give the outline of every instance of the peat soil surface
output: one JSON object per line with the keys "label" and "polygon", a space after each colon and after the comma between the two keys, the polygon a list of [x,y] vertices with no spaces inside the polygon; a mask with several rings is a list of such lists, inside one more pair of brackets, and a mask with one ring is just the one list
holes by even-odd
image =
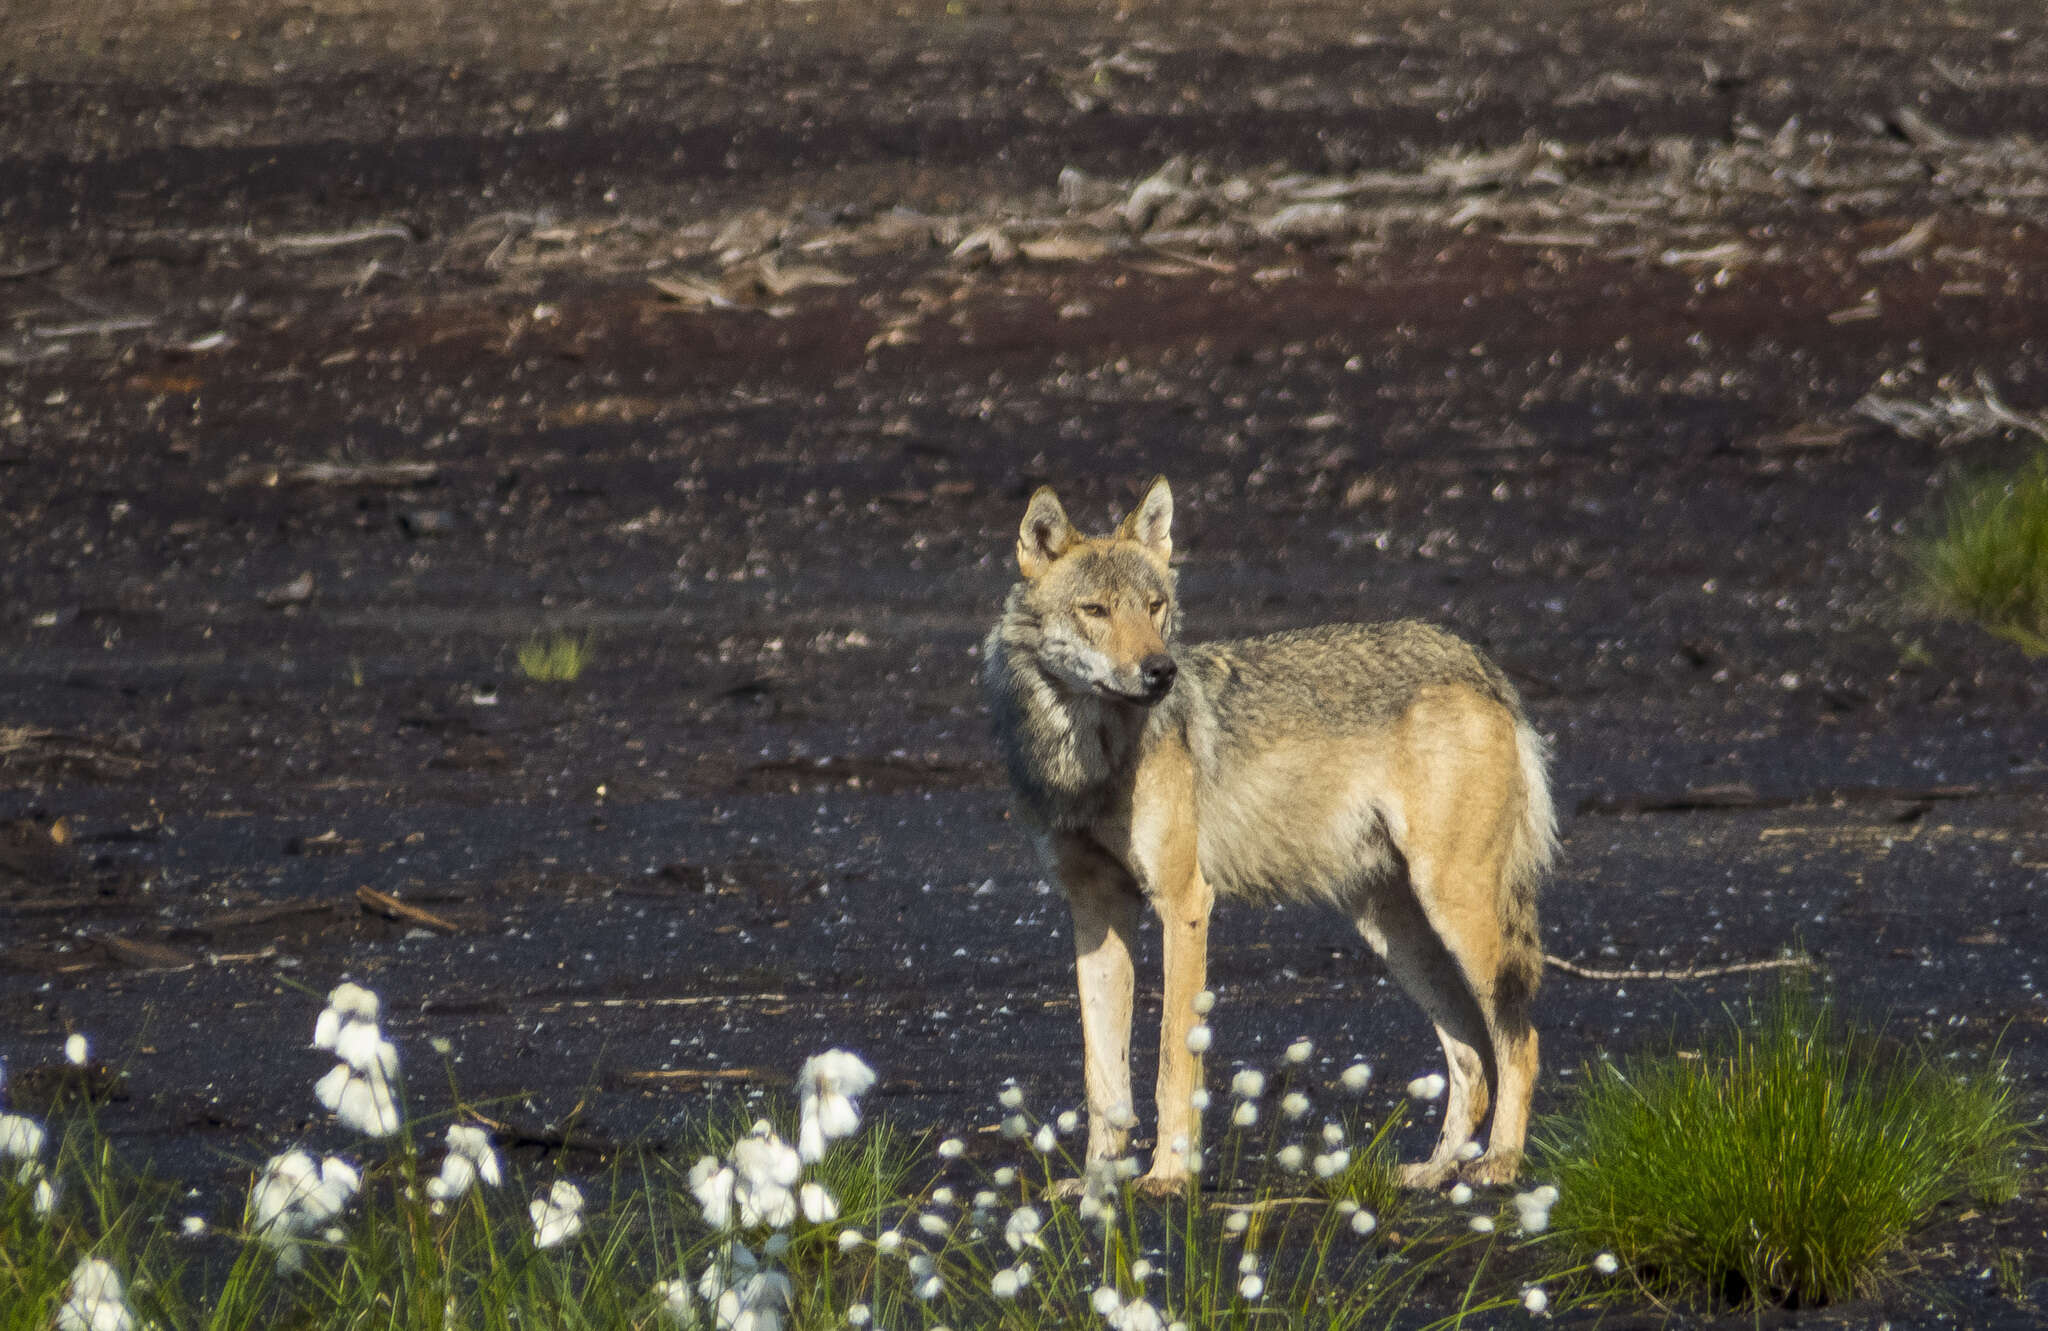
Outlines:
{"label": "peat soil surface", "polygon": [[[911,1123],[986,1130],[1006,1077],[1044,1108],[1078,1101],[1078,1036],[1065,912],[1009,818],[973,682],[1026,497],[1052,481],[1083,526],[1105,526],[1156,472],[1175,482],[1177,556],[1191,637],[1408,614],[1449,623],[1501,659],[1554,747],[1565,852],[1543,908],[1549,950],[1590,967],[1688,968],[1804,954],[1856,1014],[1981,1058],[1996,1044],[2034,1113],[2048,1097],[2041,892],[2048,879],[2048,669],[1979,631],[1915,612],[1912,551],[1959,472],[2024,457],[2048,398],[2048,50],[2032,2],[1609,5],[1092,5],[583,5],[422,27],[413,9],[87,4],[0,23],[0,1047],[29,1106],[76,1029],[122,1077],[103,1122],[134,1150],[223,1201],[282,1142],[344,1143],[312,1099],[314,1014],[343,976],[380,991],[422,1109],[447,1105],[429,1038],[448,1040],[453,1077],[530,1156],[666,1139],[715,1100],[780,1089],[809,1052],[846,1045],[883,1073],[874,1109]],[[1338,919],[1310,909],[1222,906],[1214,939],[1218,1076],[1312,1035],[1327,1080],[1359,1056],[1380,1068],[1375,1109],[1442,1060],[1427,1026]],[[1853,1307],[1771,1314],[1771,1324],[2033,1325],[2048,1297],[2048,1214],[2037,1194],[1916,1241],[1908,1285]],[[1541,1124],[1589,1059],[1699,1041],[1778,973],[1617,982],[1552,973],[1542,998]],[[588,641],[590,665],[569,684],[525,679],[517,649],[554,632]],[[1992,1278],[2003,1250],[2032,1287]]]}

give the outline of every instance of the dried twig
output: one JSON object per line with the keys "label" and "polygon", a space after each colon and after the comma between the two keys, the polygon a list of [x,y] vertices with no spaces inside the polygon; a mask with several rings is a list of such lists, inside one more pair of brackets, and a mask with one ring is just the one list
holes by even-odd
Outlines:
{"label": "dried twig", "polygon": [[414,235],[411,229],[395,223],[387,223],[337,231],[290,234],[264,238],[258,245],[264,252],[316,253],[379,240],[413,241]]}
{"label": "dried twig", "polygon": [[1657,980],[1696,980],[1771,969],[1814,968],[1819,964],[1811,957],[1789,957],[1702,967],[1666,969],[1606,969],[1589,967],[1546,953],[1544,959],[1549,966],[1576,977],[1604,981]]}

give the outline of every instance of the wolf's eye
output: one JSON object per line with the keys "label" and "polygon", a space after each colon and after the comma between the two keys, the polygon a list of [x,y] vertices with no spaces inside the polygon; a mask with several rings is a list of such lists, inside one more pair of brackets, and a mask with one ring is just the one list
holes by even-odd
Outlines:
{"label": "wolf's eye", "polygon": [[1107,618],[1109,614],[1108,608],[1099,602],[1081,603],[1077,608],[1082,614],[1092,618]]}
{"label": "wolf's eye", "polygon": [[1154,598],[1149,605],[1150,613],[1156,616],[1166,607],[1166,601],[1162,598]]}

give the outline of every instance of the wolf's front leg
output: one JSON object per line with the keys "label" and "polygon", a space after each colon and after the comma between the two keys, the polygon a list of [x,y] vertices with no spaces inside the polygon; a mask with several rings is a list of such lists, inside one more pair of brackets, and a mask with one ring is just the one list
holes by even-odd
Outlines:
{"label": "wolf's front leg", "polygon": [[1134,983],[1133,957],[1142,900],[1123,868],[1093,846],[1075,846],[1059,857],[1058,872],[1072,912],[1084,1049],[1085,1086],[1089,1113],[1088,1161],[1115,1159],[1125,1151],[1133,1118],[1130,1068],[1130,1044]]}
{"label": "wolf's front leg", "polygon": [[1181,1191],[1193,1184],[1195,1172],[1188,1161],[1200,1144],[1200,1122],[1192,1103],[1195,1090],[1202,1085],[1204,1038],[1197,1049],[1189,1037],[1198,1026],[1207,1031],[1194,1006],[1206,983],[1206,940],[1214,893],[1192,863],[1179,883],[1155,893],[1154,904],[1161,921],[1164,978],[1158,1076],[1156,1090],[1159,1133],[1152,1167],[1140,1185],[1148,1192],[1161,1193]]}

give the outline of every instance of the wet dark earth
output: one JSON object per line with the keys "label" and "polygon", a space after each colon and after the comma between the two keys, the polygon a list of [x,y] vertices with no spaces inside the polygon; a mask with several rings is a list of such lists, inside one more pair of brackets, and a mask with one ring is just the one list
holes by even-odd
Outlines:
{"label": "wet dark earth", "polygon": [[[1181,587],[1194,637],[1409,614],[1449,623],[1500,658],[1555,745],[1566,854],[1544,904],[1548,949],[1593,968],[1694,968],[1804,954],[1856,1014],[1980,1058],[1997,1046],[2033,1114],[2048,1102],[2041,893],[2048,880],[2048,665],[1917,607],[1913,557],[1955,476],[2026,456],[2048,397],[2048,40],[2031,3],[1430,6],[589,5],[429,24],[410,9],[88,4],[0,21],[0,1036],[21,1102],[75,1029],[124,1077],[103,1121],[137,1155],[218,1189],[283,1141],[341,1139],[310,1096],[319,996],[346,975],[382,992],[423,1108],[447,1103],[429,1039],[446,1039],[454,1079],[531,1153],[661,1140],[714,1101],[781,1088],[805,1054],[844,1044],[880,1068],[879,1110],[909,1123],[988,1128],[1005,1077],[1048,1106],[1078,1100],[1078,1042],[1064,910],[1011,824],[972,681],[1026,496],[1051,481],[1084,525],[1105,525],[1158,472],[1175,483]],[[1333,917],[1224,907],[1213,944],[1219,1062],[1268,1062],[1306,1033],[1334,1073],[1357,1056],[1381,1068],[1379,1102],[1441,1061],[1428,1029]],[[1944,1215],[1879,1299],[1764,1318],[1769,1324],[2033,1326],[2048,1302],[2048,1212],[2036,1187],[2010,1207]],[[1552,971],[1539,1009],[1553,1106],[1586,1059],[1696,1040],[1778,976],[1599,981]],[[573,683],[527,679],[518,649],[561,632],[590,647]]]}

